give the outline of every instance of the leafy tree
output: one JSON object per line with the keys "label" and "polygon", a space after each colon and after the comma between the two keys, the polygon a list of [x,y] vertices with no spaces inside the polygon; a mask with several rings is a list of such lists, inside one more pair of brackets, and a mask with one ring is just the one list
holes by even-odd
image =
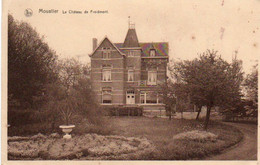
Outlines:
{"label": "leafy tree", "polygon": [[258,104],[258,64],[256,64],[253,68],[252,72],[249,74],[247,76],[243,84],[246,90],[246,93],[247,99],[250,103],[247,108],[250,112],[248,112],[254,116],[257,116]]}
{"label": "leafy tree", "polygon": [[229,115],[233,116],[233,117],[241,114],[243,110],[243,107],[245,104],[244,100],[242,98],[243,96],[241,90],[243,79],[243,74],[244,74],[242,70],[242,61],[235,58],[236,59],[233,59],[229,69],[228,72],[228,77],[232,88],[230,89],[228,94],[233,97],[226,97],[226,100],[221,103],[222,104],[218,106],[225,111],[223,111],[221,112],[225,115]]}
{"label": "leafy tree", "polygon": [[165,105],[165,108],[167,113],[169,117],[169,121],[170,119],[171,121],[172,113],[176,110],[172,108],[175,107],[176,107],[176,97],[172,81],[170,80],[166,81],[168,82],[159,85],[159,92],[158,92],[162,99],[162,101]]}
{"label": "leafy tree", "polygon": [[187,92],[186,84],[182,83],[184,82],[176,81],[178,82],[174,82],[172,86],[173,87],[176,98],[176,111],[180,112],[181,114],[181,119],[183,119],[183,112],[189,109],[190,105],[189,94],[188,90]]}
{"label": "leafy tree", "polygon": [[72,58],[73,59],[67,59],[59,61],[59,79],[61,84],[65,89],[67,93],[69,92],[70,88],[74,87],[78,82],[80,77],[89,76],[90,70],[89,72],[90,68],[89,65],[84,65],[80,63],[76,59]]}
{"label": "leafy tree", "polygon": [[236,71],[234,66],[225,61],[219,56],[217,55],[217,51],[212,50],[208,50],[200,55],[199,58],[190,61],[188,60],[178,62],[174,64],[174,76],[180,81],[185,84],[183,90],[188,92],[190,96],[191,101],[197,105],[207,107],[207,112],[205,121],[204,128],[207,129],[210,117],[211,108],[215,106],[223,106],[230,105],[231,101],[240,97],[240,89],[233,86],[239,85],[240,79],[240,70]]}
{"label": "leafy tree", "polygon": [[63,120],[64,124],[70,124],[81,121],[80,116],[87,118],[92,122],[96,122],[92,119],[97,119],[97,123],[99,120],[95,117],[100,114],[98,106],[95,102],[91,87],[90,79],[89,75],[90,73],[90,69],[89,65],[83,65],[78,61],[74,59],[68,59],[64,60],[60,60],[58,66],[59,76],[59,80],[49,86],[48,94],[46,94],[47,98],[47,102],[46,107],[49,111],[48,110],[49,117],[54,126],[57,122],[57,117]]}
{"label": "leafy tree", "polygon": [[50,49],[48,45],[44,42],[42,37],[40,37],[36,30],[31,27],[31,25],[25,22],[19,22],[14,20],[13,16],[9,14],[8,17],[8,94],[9,104],[15,100],[26,108],[36,105],[37,98],[42,96],[44,93],[45,85],[57,80],[57,74],[54,69],[57,57],[54,51]]}
{"label": "leafy tree", "polygon": [[174,71],[174,68],[175,62],[172,60],[171,59],[168,65],[168,69],[170,74],[170,78],[167,81],[167,83],[161,84],[159,87],[160,94],[163,96],[162,99],[164,103],[166,106],[166,111],[169,115],[169,120],[171,120],[171,114],[175,112],[181,112],[181,117],[183,120],[183,111],[187,110],[190,106],[189,93],[187,87],[186,89],[186,84],[179,80],[177,75],[178,73]]}

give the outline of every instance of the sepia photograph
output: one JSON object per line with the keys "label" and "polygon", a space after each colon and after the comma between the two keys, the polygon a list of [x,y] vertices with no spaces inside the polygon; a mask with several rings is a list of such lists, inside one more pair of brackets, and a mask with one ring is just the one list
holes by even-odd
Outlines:
{"label": "sepia photograph", "polygon": [[257,164],[258,156],[258,60],[260,53],[260,1],[255,0],[241,1],[214,0],[210,1],[202,0],[191,1],[165,0],[161,1],[151,0],[102,0],[98,1],[40,0],[3,0],[2,27],[2,156],[3,164],[34,163],[43,163],[49,161],[72,163],[76,161],[92,163],[107,164],[120,160],[119,164],[130,162],[144,164],[140,161],[176,163],[182,161],[209,163],[217,161]]}

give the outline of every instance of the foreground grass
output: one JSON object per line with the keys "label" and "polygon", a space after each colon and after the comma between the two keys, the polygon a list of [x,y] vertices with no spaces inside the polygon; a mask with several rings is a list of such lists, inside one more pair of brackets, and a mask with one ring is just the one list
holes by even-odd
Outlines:
{"label": "foreground grass", "polygon": [[[132,156],[127,158],[133,160],[139,159],[144,160],[177,160],[198,159],[202,159],[207,156],[220,153],[224,149],[229,147],[239,142],[243,137],[242,133],[237,129],[231,126],[230,126],[216,122],[210,122],[209,124],[208,131],[218,136],[216,141],[195,141],[184,139],[173,139],[173,136],[185,132],[195,130],[203,130],[203,121],[172,119],[170,122],[168,119],[137,117],[106,117],[102,125],[90,125],[85,120],[75,124],[76,128],[72,131],[74,135],[83,135],[89,133],[94,133],[106,135],[116,135],[128,137],[145,138],[149,140],[156,148],[151,152],[146,152],[141,155]],[[8,134],[12,136],[17,135],[24,136],[39,133],[48,134],[52,132],[50,129],[50,125],[41,123],[34,125],[27,125],[8,128]]]}
{"label": "foreground grass", "polygon": [[208,131],[217,135],[218,137],[216,142],[199,142],[188,140],[173,140],[173,136],[183,132],[195,130],[203,130],[203,125],[202,121],[188,120],[178,120],[174,119],[170,121],[166,119],[156,118],[150,118],[138,117],[134,118],[132,117],[115,117],[110,119],[115,124],[112,134],[120,135],[124,136],[141,137],[145,137],[151,141],[155,146],[156,150],[151,154],[142,156],[142,159],[157,160],[176,160],[199,159],[214,154],[218,154],[222,150],[235,144],[242,140],[243,136],[241,132],[235,128],[227,125],[215,122],[211,122],[209,126]]}

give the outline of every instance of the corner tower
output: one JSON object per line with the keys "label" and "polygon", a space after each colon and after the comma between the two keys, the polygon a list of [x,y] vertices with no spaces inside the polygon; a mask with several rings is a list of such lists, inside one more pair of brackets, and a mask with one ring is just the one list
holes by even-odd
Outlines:
{"label": "corner tower", "polygon": [[128,105],[135,104],[139,103],[140,98],[139,97],[139,92],[137,89],[139,83],[141,79],[141,54],[142,50],[139,44],[137,34],[135,28],[135,24],[131,23],[130,24],[130,19],[129,21],[129,27],[123,44],[122,45],[121,50],[126,54],[125,63],[125,89],[126,93],[125,102]]}
{"label": "corner tower", "polygon": [[135,24],[129,24],[129,28],[123,44],[123,48],[136,48],[140,47],[139,44],[135,28]]}

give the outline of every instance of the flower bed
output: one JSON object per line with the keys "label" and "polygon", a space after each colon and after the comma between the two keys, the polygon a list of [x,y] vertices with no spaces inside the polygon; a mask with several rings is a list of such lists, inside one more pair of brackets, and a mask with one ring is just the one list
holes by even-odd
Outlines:
{"label": "flower bed", "polygon": [[94,134],[87,134],[82,136],[76,136],[68,140],[51,136],[38,135],[30,138],[19,137],[9,138],[8,147],[8,155],[9,159],[26,159],[30,160],[35,159],[46,159],[50,160],[61,159],[84,159],[88,160],[93,159],[126,159],[137,158],[154,150],[154,146],[145,138],[138,138],[118,136],[105,136]]}
{"label": "flower bed", "polygon": [[210,132],[197,130],[192,130],[194,131],[190,131],[178,134],[173,137],[174,140],[188,140],[200,142],[208,142],[208,141],[212,142],[216,142],[218,136]]}

